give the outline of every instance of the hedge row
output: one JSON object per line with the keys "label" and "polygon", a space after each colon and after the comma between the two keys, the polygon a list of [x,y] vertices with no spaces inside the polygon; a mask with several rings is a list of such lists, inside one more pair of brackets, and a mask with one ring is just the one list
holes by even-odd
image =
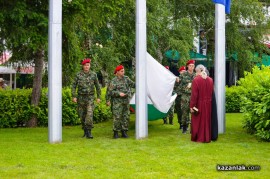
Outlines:
{"label": "hedge row", "polygon": [[[33,114],[36,114],[38,119],[38,126],[48,126],[48,99],[47,95],[48,93],[48,89],[43,89],[40,102],[39,107],[34,107],[30,105],[32,89],[17,89],[15,90],[0,90],[0,102],[1,100],[0,107],[1,110],[0,115],[0,128],[16,127],[23,125],[30,119]],[[63,126],[68,125],[76,125],[80,124],[80,120],[77,114],[77,104],[72,102],[71,94],[71,90],[68,88],[64,88],[62,91],[62,122]],[[105,103],[105,93],[106,89],[104,88],[102,91],[101,100],[103,101],[97,105],[94,111],[94,122],[96,123],[104,121],[112,118],[112,113],[111,115],[110,107],[107,107]]]}

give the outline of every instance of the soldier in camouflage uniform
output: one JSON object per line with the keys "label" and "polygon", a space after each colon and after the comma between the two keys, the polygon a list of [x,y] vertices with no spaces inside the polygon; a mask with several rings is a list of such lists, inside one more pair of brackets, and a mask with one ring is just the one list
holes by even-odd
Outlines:
{"label": "soldier in camouflage uniform", "polygon": [[194,68],[195,66],[195,61],[193,60],[189,60],[186,65],[188,70],[179,76],[180,80],[179,89],[180,87],[181,101],[181,113],[182,111],[181,123],[183,127],[183,129],[182,133],[184,133],[185,134],[188,128],[188,126],[190,122],[190,111],[189,107],[191,92],[191,85],[193,80],[195,76]]}
{"label": "soldier in camouflage uniform", "polygon": [[[97,103],[100,103],[100,99],[101,91],[97,76],[95,72],[90,71],[90,67],[91,59],[84,59],[82,62],[82,66],[83,70],[76,75],[74,82],[72,86],[72,97],[73,102],[78,103],[78,109],[77,107],[78,114],[81,120],[82,126],[83,131],[84,129],[84,133],[83,137],[89,138],[92,139],[93,137],[91,131],[94,126],[93,125],[94,99],[95,101],[95,90],[96,88],[97,98]],[[76,94],[76,90],[77,88],[77,92]]]}
{"label": "soldier in camouflage uniform", "polygon": [[[168,124],[167,121],[167,117],[169,117],[169,124],[173,125],[174,111],[175,105],[175,101],[170,108],[168,112],[166,117],[163,118],[164,124]],[[169,70],[169,66],[165,66],[165,68]],[[174,90],[172,96],[173,94],[174,96],[175,92]],[[174,88],[175,90],[176,85]]]}
{"label": "soldier in camouflage uniform", "polygon": [[[181,104],[181,94],[180,87],[179,83],[176,83],[175,90],[176,94],[177,92],[177,97],[175,101],[175,110],[177,114],[178,122],[180,126],[179,129],[183,129],[182,120]],[[182,74],[186,72],[186,68],[187,67],[184,66],[180,67],[178,71],[179,71],[180,75],[179,76],[180,78],[181,74]]]}
{"label": "soldier in camouflage uniform", "polygon": [[169,124],[173,125],[174,111],[175,105],[175,101],[170,108],[168,112],[166,117],[163,118],[164,124],[168,124],[167,121],[167,117],[169,117]]}
{"label": "soldier in camouflage uniform", "polygon": [[106,95],[106,99],[107,105],[112,105],[111,107],[113,115],[113,129],[114,133],[113,138],[117,139],[119,137],[117,133],[121,131],[123,139],[128,137],[127,133],[129,124],[130,113],[129,106],[129,102],[132,96],[132,93],[131,88],[135,88],[135,83],[126,76],[124,74],[124,68],[122,65],[118,65],[120,66],[117,66],[114,73],[116,76],[111,80],[107,89]]}

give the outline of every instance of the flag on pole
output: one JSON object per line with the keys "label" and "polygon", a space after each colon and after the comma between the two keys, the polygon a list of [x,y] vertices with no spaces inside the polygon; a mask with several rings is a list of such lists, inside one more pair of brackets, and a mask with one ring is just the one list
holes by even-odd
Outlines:
{"label": "flag on pole", "polygon": [[[176,76],[167,69],[153,58],[150,54],[147,53],[146,63],[147,67],[147,96],[148,116],[148,120],[153,120],[162,119],[162,118],[167,116],[167,113],[175,100],[177,96],[177,94],[172,95],[173,90],[176,79]],[[134,95],[130,102],[130,105],[135,111],[136,109],[135,95]]]}
{"label": "flag on pole", "polygon": [[176,80],[176,76],[173,74],[157,61],[148,53],[147,54],[146,60],[147,70],[147,94],[150,99],[155,107],[161,112],[163,113],[167,113],[176,98],[176,94],[172,96],[172,94],[174,86]]}
{"label": "flag on pole", "polygon": [[214,3],[221,4],[225,6],[225,10],[226,14],[230,14],[230,8],[231,0],[212,0]]}

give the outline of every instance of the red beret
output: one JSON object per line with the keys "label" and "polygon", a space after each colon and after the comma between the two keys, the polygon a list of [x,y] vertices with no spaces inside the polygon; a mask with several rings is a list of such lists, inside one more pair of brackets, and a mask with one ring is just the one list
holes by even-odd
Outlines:
{"label": "red beret", "polygon": [[181,67],[180,67],[178,71],[181,72],[181,71],[185,71],[187,69],[185,68],[187,67],[183,66]]}
{"label": "red beret", "polygon": [[89,58],[87,58],[83,60],[81,64],[83,65],[87,63],[90,63],[91,61],[91,59]]}
{"label": "red beret", "polygon": [[169,69],[169,66],[165,66],[166,69]]}
{"label": "red beret", "polygon": [[114,74],[115,74],[119,71],[125,68],[124,67],[123,65],[118,65],[115,69]]}
{"label": "red beret", "polygon": [[189,60],[186,65],[193,64],[195,64],[195,60]]}

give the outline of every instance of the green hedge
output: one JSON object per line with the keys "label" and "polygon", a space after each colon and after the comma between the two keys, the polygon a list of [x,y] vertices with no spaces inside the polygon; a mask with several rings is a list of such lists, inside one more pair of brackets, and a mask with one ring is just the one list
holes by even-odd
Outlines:
{"label": "green hedge", "polygon": [[239,113],[240,111],[240,90],[238,86],[232,86],[230,87],[226,87],[226,105],[225,103],[226,108],[226,112],[229,113]]}
{"label": "green hedge", "polygon": [[1,128],[6,127],[16,127],[18,122],[19,123],[25,120],[25,119],[29,119],[33,111],[33,109],[30,104],[31,90],[27,89],[25,90],[0,90],[0,102],[1,100],[0,107],[1,111],[0,114],[0,126]]}
{"label": "green hedge", "polygon": [[261,139],[266,141],[270,141],[270,67],[261,66],[261,70],[259,67],[254,67],[251,73],[245,73],[245,77],[239,80],[241,101],[241,110],[244,114],[244,128],[246,128],[249,133],[254,134]]}
{"label": "green hedge", "polygon": [[[38,126],[48,126],[48,99],[47,95],[48,93],[48,89],[43,89],[40,102],[39,107],[34,107],[30,105],[32,89],[17,89],[15,90],[0,90],[0,101],[1,99],[0,107],[1,111],[0,116],[0,128],[16,127],[24,124],[31,118],[32,114],[36,114],[38,119]],[[71,90],[68,88],[64,88],[62,91],[62,123],[65,127],[65,125],[76,125],[80,124],[80,120],[77,114],[77,104],[72,102],[71,94]],[[95,123],[104,121],[112,118],[110,107],[107,107],[105,103],[105,94],[106,90],[104,87],[102,90],[101,103],[96,105],[94,113],[94,121]]]}

